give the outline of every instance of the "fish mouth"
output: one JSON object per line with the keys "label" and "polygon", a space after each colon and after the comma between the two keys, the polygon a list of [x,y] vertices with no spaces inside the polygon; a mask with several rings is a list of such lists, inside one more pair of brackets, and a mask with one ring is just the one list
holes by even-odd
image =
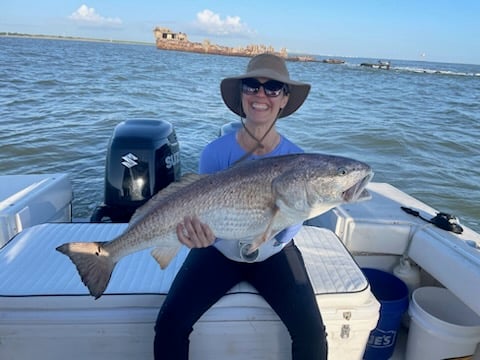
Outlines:
{"label": "fish mouth", "polygon": [[359,181],[351,187],[342,193],[342,197],[344,201],[348,202],[360,200],[367,200],[371,198],[371,196],[367,190],[365,189],[367,185],[373,177],[373,172],[364,177]]}

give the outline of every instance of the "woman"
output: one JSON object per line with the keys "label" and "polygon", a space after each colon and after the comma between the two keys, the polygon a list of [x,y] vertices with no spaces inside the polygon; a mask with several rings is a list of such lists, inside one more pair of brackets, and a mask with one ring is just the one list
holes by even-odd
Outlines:
{"label": "woman", "polygon": [[[154,347],[155,359],[188,360],[189,338],[195,322],[218,300],[237,283],[244,281],[251,283],[270,305],[286,326],[292,339],[292,359],[327,359],[327,348],[325,330],[310,281],[306,272],[302,257],[293,240],[301,224],[286,229],[262,245],[258,250],[249,255],[248,245],[215,238],[210,228],[195,217],[187,217],[177,228],[177,235],[181,243],[192,249],[174,281],[158,316],[155,328],[156,333]],[[213,173],[227,168],[238,162],[264,157],[303,152],[299,147],[280,134],[275,127],[277,119],[290,115],[302,105],[311,89],[309,84],[291,80],[284,59],[271,54],[263,54],[250,59],[246,74],[221,80],[221,96],[229,109],[241,117],[243,127],[219,138],[207,145],[201,155],[199,169],[200,173]]]}

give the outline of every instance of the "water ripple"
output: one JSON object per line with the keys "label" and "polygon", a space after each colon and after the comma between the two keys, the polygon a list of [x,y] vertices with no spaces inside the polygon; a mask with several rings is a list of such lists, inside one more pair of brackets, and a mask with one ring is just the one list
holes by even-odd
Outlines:
{"label": "water ripple", "polygon": [[[74,216],[87,217],[103,198],[103,179],[107,144],[114,128],[121,121],[132,118],[155,118],[171,121],[180,140],[183,171],[196,171],[198,164],[198,155],[205,144],[218,135],[219,126],[239,119],[224,106],[220,96],[219,85],[221,78],[243,72],[248,59],[161,51],[151,46],[144,46],[24,39],[0,38],[0,145],[0,168],[3,174],[70,172],[74,188]],[[375,170],[375,180],[388,182],[441,210],[455,213],[463,222],[480,231],[480,154],[480,82],[478,66],[419,62],[393,62],[392,71],[379,71],[358,66],[362,59],[354,59],[341,66],[318,63],[288,63],[292,78],[312,83],[311,93],[302,108],[291,117],[278,121],[279,129],[307,151],[325,152],[354,157],[369,162]]]}

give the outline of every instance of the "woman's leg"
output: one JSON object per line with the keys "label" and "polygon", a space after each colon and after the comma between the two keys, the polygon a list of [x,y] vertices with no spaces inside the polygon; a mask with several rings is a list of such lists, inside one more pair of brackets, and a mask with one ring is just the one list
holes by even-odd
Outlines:
{"label": "woman's leg", "polygon": [[320,360],[327,359],[327,346],[325,329],[315,296],[304,263],[301,253],[295,245],[290,244],[280,252],[262,262],[255,263],[248,275],[247,280],[251,282],[279,316],[289,331],[292,341],[292,360]]}
{"label": "woman's leg", "polygon": [[154,353],[155,359],[168,360],[188,360],[189,336],[193,329],[193,326],[202,315],[206,311],[231,288],[240,281],[240,273],[238,269],[238,264],[228,259],[212,246],[206,248],[192,249],[177,275],[159,312],[155,327]]}

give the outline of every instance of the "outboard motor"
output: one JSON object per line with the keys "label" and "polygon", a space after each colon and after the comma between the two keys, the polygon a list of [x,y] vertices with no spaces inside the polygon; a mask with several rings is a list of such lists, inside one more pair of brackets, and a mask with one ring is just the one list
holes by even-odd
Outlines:
{"label": "outboard motor", "polygon": [[105,195],[104,204],[97,207],[91,217],[90,222],[97,222],[108,221],[115,222],[128,222],[136,209],[144,203],[160,190],[172,182],[180,179],[180,155],[178,142],[173,126],[167,121],[148,119],[134,119],[124,121],[116,126],[109,142],[106,162],[105,177]]}

